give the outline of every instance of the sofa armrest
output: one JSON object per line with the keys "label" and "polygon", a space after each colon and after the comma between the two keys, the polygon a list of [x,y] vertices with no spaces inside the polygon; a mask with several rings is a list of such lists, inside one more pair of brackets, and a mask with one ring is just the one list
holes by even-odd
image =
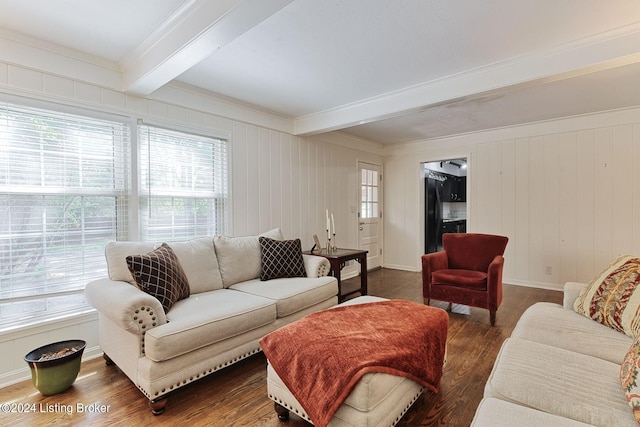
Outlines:
{"label": "sofa armrest", "polygon": [[313,255],[303,254],[303,260],[306,272],[308,277],[312,278],[323,277],[328,275],[331,267],[329,262],[326,258],[319,256]]}
{"label": "sofa armrest", "polygon": [[103,278],[88,283],[85,289],[85,296],[88,303],[113,322],[124,330],[141,335],[151,328],[168,322],[161,303],[154,297],[126,282],[120,281],[113,281],[107,278]]}
{"label": "sofa armrest", "polygon": [[573,310],[575,300],[577,299],[582,289],[586,288],[588,285],[583,283],[573,282],[566,282],[564,286],[563,308]]}

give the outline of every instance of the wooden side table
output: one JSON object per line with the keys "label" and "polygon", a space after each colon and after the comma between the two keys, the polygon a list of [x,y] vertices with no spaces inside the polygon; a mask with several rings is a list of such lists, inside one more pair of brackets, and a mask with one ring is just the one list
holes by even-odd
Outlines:
{"label": "wooden side table", "polygon": [[[358,293],[362,296],[367,294],[367,255],[368,251],[356,249],[348,249],[338,248],[328,253],[326,249],[312,252],[308,251],[302,252],[306,254],[321,256],[327,259],[331,266],[331,274],[337,279],[338,285],[338,297],[339,303],[343,302],[347,296]],[[341,271],[348,260],[355,260],[360,264],[361,268],[360,276],[361,282],[360,288],[344,294],[342,292]]]}

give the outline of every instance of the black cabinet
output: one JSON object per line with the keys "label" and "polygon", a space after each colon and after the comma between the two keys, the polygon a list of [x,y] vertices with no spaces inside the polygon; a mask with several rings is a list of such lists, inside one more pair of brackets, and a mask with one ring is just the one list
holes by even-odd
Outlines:
{"label": "black cabinet", "polygon": [[456,232],[456,228],[454,222],[451,222],[447,221],[443,223],[442,232],[443,234],[448,233],[454,233]]}
{"label": "black cabinet", "polygon": [[451,176],[444,182],[443,195],[443,202],[466,202],[466,177],[461,177]]}
{"label": "black cabinet", "polygon": [[443,222],[442,233],[466,233],[466,220],[446,220]]}

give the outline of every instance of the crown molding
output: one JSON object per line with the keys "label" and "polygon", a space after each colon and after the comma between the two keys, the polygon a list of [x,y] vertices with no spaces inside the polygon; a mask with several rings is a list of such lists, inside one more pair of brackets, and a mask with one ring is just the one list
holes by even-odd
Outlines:
{"label": "crown molding", "polygon": [[47,73],[121,91],[122,83],[122,74],[118,65],[105,59],[83,53],[41,40],[28,37],[21,34],[0,29],[0,61],[30,69],[39,70],[47,70]]}
{"label": "crown molding", "polygon": [[537,136],[580,131],[602,127],[617,126],[632,123],[640,123],[640,106],[564,117],[479,131],[390,145],[385,145],[384,155],[391,156],[414,155],[419,152],[438,150],[449,150],[453,148],[520,138],[528,138]]}

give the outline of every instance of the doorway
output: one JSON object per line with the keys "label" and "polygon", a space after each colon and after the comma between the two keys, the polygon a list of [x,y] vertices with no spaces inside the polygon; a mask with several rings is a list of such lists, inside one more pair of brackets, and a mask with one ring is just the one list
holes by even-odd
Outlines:
{"label": "doorway", "polygon": [[368,251],[367,258],[367,265],[369,270],[378,268],[382,266],[382,251],[381,244],[382,240],[381,236],[382,232],[381,228],[382,204],[382,166],[364,162],[358,162],[359,190],[359,197],[360,205],[358,215],[359,224],[358,231],[359,248]]}
{"label": "doorway", "polygon": [[424,181],[424,253],[430,253],[442,251],[442,234],[466,232],[467,214],[467,158],[457,158],[446,160],[424,163],[422,165],[422,177]]}

